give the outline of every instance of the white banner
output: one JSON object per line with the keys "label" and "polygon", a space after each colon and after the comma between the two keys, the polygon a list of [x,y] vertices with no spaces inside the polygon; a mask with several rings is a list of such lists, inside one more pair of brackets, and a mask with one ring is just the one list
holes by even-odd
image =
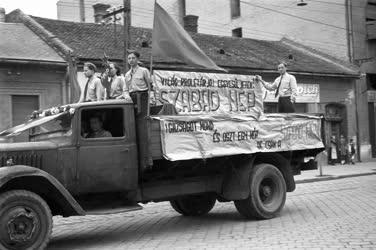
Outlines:
{"label": "white banner", "polygon": [[257,120],[250,116],[239,115],[223,116],[204,115],[196,116],[171,116],[153,117],[160,120],[162,148],[163,152],[165,158],[172,161],[214,157],[241,154],[247,154],[259,152],[271,152],[320,148],[324,147],[321,137],[321,122],[320,117],[304,115],[284,115],[275,114],[271,115],[262,116]]}
{"label": "white banner", "polygon": [[224,114],[235,113],[250,114],[257,117],[263,112],[263,90],[261,84],[254,82],[255,76],[251,75],[244,75],[213,73],[190,72],[170,71],[165,71],[155,70],[153,74],[156,91],[155,91],[157,100],[163,103],[170,103],[174,105],[179,113],[186,114]]}
{"label": "white banner", "polygon": [[[299,103],[319,103],[320,101],[320,88],[319,84],[297,84],[297,95],[296,102]],[[263,102],[278,102],[278,98],[275,98],[275,91],[271,91],[267,90],[266,93],[266,97]]]}

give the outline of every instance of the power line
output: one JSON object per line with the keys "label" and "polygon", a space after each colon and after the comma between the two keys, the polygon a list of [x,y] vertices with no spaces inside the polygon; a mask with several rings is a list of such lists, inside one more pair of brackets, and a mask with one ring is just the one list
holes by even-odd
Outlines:
{"label": "power line", "polygon": [[[336,5],[346,7],[346,5],[345,4],[330,2],[318,0],[308,0],[314,2],[318,2],[331,5]],[[358,5],[356,5],[352,4],[352,7],[364,9],[364,6]]]}
{"label": "power line", "polygon": [[[243,1],[240,1],[243,3],[252,6],[260,8],[265,9],[281,14],[289,16],[306,21],[307,21],[323,25],[334,28],[339,29],[346,30],[347,32],[347,29],[343,27],[338,26],[323,22],[318,21],[313,19],[301,17],[296,15],[280,11],[265,7],[253,4],[248,3]],[[356,31],[352,31],[363,35],[367,35],[365,33]]]}

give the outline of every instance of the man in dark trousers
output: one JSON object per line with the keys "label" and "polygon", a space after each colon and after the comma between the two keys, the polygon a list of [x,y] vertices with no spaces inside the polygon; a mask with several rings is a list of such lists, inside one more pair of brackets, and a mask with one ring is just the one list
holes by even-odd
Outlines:
{"label": "man in dark trousers", "polygon": [[276,90],[275,97],[279,96],[278,101],[278,113],[294,113],[295,111],[294,102],[295,104],[297,93],[297,87],[296,78],[292,75],[286,72],[286,64],[281,62],[278,66],[278,71],[280,74],[280,76],[276,78],[273,83],[267,83],[257,74],[256,79],[261,82],[266,89],[271,91]]}
{"label": "man in dark trousers", "polygon": [[131,51],[128,55],[128,62],[131,68],[125,75],[125,86],[123,92],[124,97],[128,100],[128,94],[135,105],[137,105],[136,113],[137,129],[136,133],[139,141],[138,148],[139,152],[139,161],[142,167],[145,168],[149,165],[151,165],[147,156],[149,154],[148,141],[148,132],[149,134],[147,123],[145,118],[148,113],[149,89],[151,86],[151,78],[149,70],[146,68],[138,65],[139,61],[140,55],[137,51]]}

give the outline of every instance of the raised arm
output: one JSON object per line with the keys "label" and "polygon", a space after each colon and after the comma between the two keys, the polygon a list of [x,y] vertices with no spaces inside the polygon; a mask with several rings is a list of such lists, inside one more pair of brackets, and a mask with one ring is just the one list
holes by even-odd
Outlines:
{"label": "raised arm", "polygon": [[278,86],[278,82],[277,81],[278,77],[273,83],[269,83],[263,80],[261,76],[257,75],[256,78],[259,82],[260,81],[267,90],[271,91],[275,90]]}

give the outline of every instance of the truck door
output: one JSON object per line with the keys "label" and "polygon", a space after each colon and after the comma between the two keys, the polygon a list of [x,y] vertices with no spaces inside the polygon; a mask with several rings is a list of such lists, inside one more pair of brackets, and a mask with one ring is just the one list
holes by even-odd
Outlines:
{"label": "truck door", "polygon": [[77,186],[78,192],[82,194],[87,193],[119,192],[136,189],[138,178],[137,151],[135,140],[135,133],[131,130],[134,123],[133,109],[131,105],[115,106],[108,105],[99,107],[88,107],[81,109],[79,123],[81,127],[79,132],[77,144],[78,150],[77,179]]}

